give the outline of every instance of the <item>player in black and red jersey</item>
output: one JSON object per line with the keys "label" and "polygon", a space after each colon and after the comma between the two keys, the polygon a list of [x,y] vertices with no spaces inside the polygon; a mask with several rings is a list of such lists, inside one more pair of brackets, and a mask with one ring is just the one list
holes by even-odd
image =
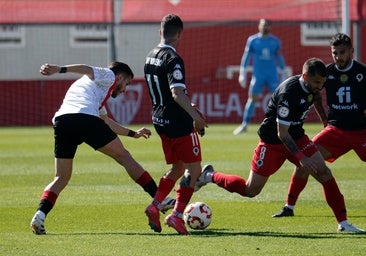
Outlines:
{"label": "player in black and red jersey", "polygon": [[183,29],[183,22],[177,15],[169,14],[162,18],[160,31],[161,39],[160,44],[155,47],[147,56],[144,68],[145,77],[152,103],[152,121],[155,128],[161,139],[164,153],[167,164],[172,164],[171,169],[166,172],[160,181],[157,193],[152,203],[146,208],[145,212],[149,220],[150,227],[156,232],[161,232],[161,226],[159,216],[159,211],[162,201],[172,190],[177,180],[182,178],[176,191],[176,202],[172,213],[165,218],[165,223],[177,230],[178,234],[189,235],[182,218],[182,214],[192,195],[196,181],[201,172],[201,149],[198,134],[203,135],[205,127],[208,127],[201,113],[193,107],[187,94],[187,90],[185,82],[185,71],[183,59],[177,54],[176,50],[182,37]]}
{"label": "player in black and red jersey", "polygon": [[[366,161],[366,65],[353,59],[353,53],[354,51],[350,37],[342,33],[337,33],[330,41],[332,57],[334,62],[327,67],[328,74],[328,78],[325,84],[328,110],[328,114],[326,114],[322,105],[321,96],[314,104],[317,112],[325,127],[321,132],[314,137],[313,141],[317,146],[326,161],[332,162],[349,151],[353,149],[362,161]],[[281,217],[294,216],[293,210],[299,195],[306,185],[308,180],[308,174],[299,170],[295,170],[290,183],[288,192],[288,196],[285,207],[272,217]],[[338,143],[341,137],[343,143]]]}
{"label": "player in black and red jersey", "polygon": [[270,176],[278,170],[287,159],[298,167],[303,167],[302,171],[308,172],[317,180],[322,184],[325,198],[328,204],[333,211],[339,224],[347,228],[359,229],[348,223],[344,199],[332,174],[328,167],[327,167],[321,154],[317,149],[315,145],[307,136],[303,128],[303,123],[313,104],[314,95],[318,95],[323,86],[327,76],[326,67],[320,59],[312,58],[306,61],[303,66],[302,75],[293,76],[286,80],[276,89],[271,98],[267,109],[265,119],[261,124],[258,132],[260,139],[258,144],[254,152],[249,178],[245,180],[239,176],[222,173],[214,171],[212,167],[204,169],[196,184],[196,190],[210,182],[214,183],[230,192],[235,192],[246,197],[253,197],[259,194]]}

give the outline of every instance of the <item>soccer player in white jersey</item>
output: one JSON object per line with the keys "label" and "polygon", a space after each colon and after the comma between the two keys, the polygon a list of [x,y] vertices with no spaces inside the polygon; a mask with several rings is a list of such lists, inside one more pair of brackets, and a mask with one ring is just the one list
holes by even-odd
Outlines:
{"label": "soccer player in white jersey", "polygon": [[[148,129],[144,128],[134,131],[124,127],[108,117],[105,105],[108,98],[115,97],[124,92],[135,75],[127,64],[120,62],[112,62],[108,68],[96,67],[83,64],[76,64],[64,66],[49,64],[42,65],[39,72],[47,77],[57,73],[74,73],[84,75],[71,85],[66,94],[61,106],[52,119],[54,130],[55,177],[53,181],[46,186],[42,194],[38,209],[31,221],[31,229],[36,234],[46,234],[44,226],[45,218],[55,204],[56,200],[71,178],[72,173],[73,161],[78,145],[84,142],[93,148],[109,156],[125,168],[130,177],[138,184],[152,197],[156,194],[157,185],[150,175],[130,154],[125,148],[117,135],[129,136],[135,138],[149,138],[152,132]],[[175,200],[166,198],[161,211],[174,207]]]}

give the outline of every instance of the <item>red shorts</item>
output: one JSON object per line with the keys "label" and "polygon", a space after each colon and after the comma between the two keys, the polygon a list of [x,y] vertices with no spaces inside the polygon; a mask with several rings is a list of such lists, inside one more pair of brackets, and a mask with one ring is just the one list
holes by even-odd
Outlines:
{"label": "red shorts", "polygon": [[350,131],[342,130],[333,126],[327,126],[313,138],[313,142],[317,145],[321,146],[331,153],[331,157],[330,157],[325,161],[332,162],[349,151],[353,149],[362,161],[366,161],[366,129],[362,130],[354,131]]}
{"label": "red shorts", "polygon": [[175,138],[168,138],[165,134],[160,134],[163,150],[165,155],[165,159],[167,164],[172,164],[177,162],[180,160],[186,163],[192,163],[201,161],[201,151],[200,144],[197,132],[193,131],[192,133],[186,136]]}
{"label": "red shorts", "polygon": [[[260,140],[254,152],[251,169],[254,172],[262,176],[268,177],[276,172],[283,164],[287,160],[293,163],[297,166],[301,166],[299,160],[286,148],[284,144],[267,144]],[[295,141],[296,144],[303,154],[309,157],[318,151],[314,143],[306,135],[301,138]]]}

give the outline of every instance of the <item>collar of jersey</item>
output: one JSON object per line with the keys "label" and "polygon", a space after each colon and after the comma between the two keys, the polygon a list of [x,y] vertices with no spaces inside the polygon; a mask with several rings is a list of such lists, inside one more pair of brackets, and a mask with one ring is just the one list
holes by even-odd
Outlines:
{"label": "collar of jersey", "polygon": [[305,87],[304,82],[302,76],[300,76],[299,81],[300,84],[302,89],[307,93],[310,93],[310,91]]}
{"label": "collar of jersey", "polygon": [[170,45],[165,44],[161,43],[157,46],[162,47],[167,47],[173,49],[175,51],[176,51],[175,48]]}

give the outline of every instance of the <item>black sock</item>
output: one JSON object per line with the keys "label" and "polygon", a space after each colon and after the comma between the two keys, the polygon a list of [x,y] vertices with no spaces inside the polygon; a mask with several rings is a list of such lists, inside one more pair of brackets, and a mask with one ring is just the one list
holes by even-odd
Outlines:
{"label": "black sock", "polygon": [[154,180],[151,180],[150,182],[146,184],[143,188],[145,192],[147,192],[153,199],[157,191],[157,186]]}
{"label": "black sock", "polygon": [[42,211],[46,215],[52,210],[53,206],[51,202],[47,200],[43,199],[40,202],[38,209],[38,210]]}

